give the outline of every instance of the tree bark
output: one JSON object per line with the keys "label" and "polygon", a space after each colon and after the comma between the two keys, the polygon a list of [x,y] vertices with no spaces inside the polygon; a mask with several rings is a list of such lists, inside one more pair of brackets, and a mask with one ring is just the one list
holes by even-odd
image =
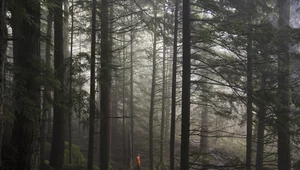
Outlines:
{"label": "tree bark", "polygon": [[259,110],[257,115],[258,119],[257,139],[257,143],[256,162],[256,170],[263,170],[263,166],[264,146],[264,140],[265,122],[266,108],[267,108],[266,104],[266,100],[264,99],[267,94],[266,93],[266,74],[263,67],[261,82],[260,92],[260,99],[258,104]]}
{"label": "tree bark", "polygon": [[23,10],[27,12],[27,14],[31,16],[30,20],[25,19],[18,11],[12,11],[12,25],[14,38],[18,38],[14,42],[14,65],[16,69],[14,76],[14,79],[17,89],[14,93],[15,101],[16,105],[15,109],[14,132],[12,138],[12,143],[17,150],[15,169],[34,170],[39,169],[40,159],[40,137],[41,93],[40,89],[41,85],[38,81],[41,71],[39,67],[40,63],[40,5],[39,1],[35,1],[21,0],[16,0],[15,3],[18,7],[18,10]]}
{"label": "tree bark", "polygon": [[[45,143],[47,140],[50,141],[52,141],[48,139],[51,139],[51,134],[48,133],[51,132],[52,132],[50,126],[53,124],[51,124],[49,115],[51,115],[52,107],[52,106],[50,103],[49,98],[51,98],[51,89],[46,85],[44,86],[43,101],[43,118],[41,130],[41,166],[44,166],[44,160],[46,159],[44,153],[45,155]],[[51,46],[52,30],[53,14],[52,9],[48,8],[47,25],[47,37],[46,44],[45,55],[46,65],[48,69],[52,68],[51,63],[51,54],[50,50]],[[48,124],[48,128],[46,127]]]}
{"label": "tree bark", "polygon": [[100,108],[102,116],[100,126],[101,124],[100,135],[100,169],[104,170],[108,170],[110,164],[111,130],[111,121],[110,117],[111,113],[111,106],[110,108],[111,100],[111,60],[110,56],[111,48],[109,42],[109,31],[108,27],[109,25],[108,0],[102,0],[101,3],[101,69],[100,73],[101,73],[100,77],[101,89],[101,108]]}
{"label": "tree bark", "polygon": [[50,161],[50,165],[57,170],[62,170],[62,168],[64,157],[64,151],[65,147],[64,143],[65,135],[65,121],[66,117],[62,105],[64,105],[64,82],[64,70],[63,63],[64,65],[63,35],[63,12],[62,8],[63,0],[55,0],[54,15],[54,62],[55,76],[60,83],[60,88],[54,89],[54,98],[55,106],[54,104],[53,126],[53,130],[51,150]]}
{"label": "tree bark", "polygon": [[126,108],[126,104],[125,91],[125,70],[126,54],[125,33],[123,36],[123,49],[124,47],[122,54],[123,52],[123,65],[122,82],[122,110],[123,114],[122,125],[123,135],[122,133],[123,147],[123,158],[124,164],[125,166],[127,161],[126,158],[126,136],[127,132],[126,127],[126,121],[125,116],[127,116],[125,108]]}
{"label": "tree bark", "polygon": [[153,125],[154,107],[155,90],[156,86],[156,59],[157,33],[157,25],[156,21],[157,17],[157,12],[156,1],[154,1],[153,7],[154,17],[153,36],[154,41],[153,42],[153,62],[152,79],[151,98],[150,104],[149,123],[149,150],[150,170],[154,170],[154,164],[153,145]]}
{"label": "tree bark", "polygon": [[171,108],[171,119],[170,138],[170,170],[175,170],[175,139],[176,121],[175,123],[176,117],[176,85],[177,65],[177,43],[178,37],[177,39],[178,31],[178,12],[179,0],[175,0],[175,4],[174,21],[175,22],[174,29],[173,49],[173,53],[172,80],[172,85]]}
{"label": "tree bark", "polygon": [[71,3],[71,36],[70,51],[69,76],[69,106],[68,123],[69,127],[68,128],[69,132],[67,133],[69,134],[68,138],[69,144],[69,164],[73,163],[72,162],[72,119],[73,105],[73,101],[72,88],[73,82],[72,78],[73,72],[73,45],[74,27],[74,0],[72,0]]}
{"label": "tree bark", "polygon": [[278,24],[279,28],[278,41],[278,51],[279,49],[278,58],[278,98],[279,104],[277,114],[277,124],[278,142],[278,146],[277,150],[278,154],[278,170],[287,170],[291,169],[290,141],[290,69],[290,65],[289,46],[286,38],[288,33],[286,28],[289,27],[290,15],[290,0],[278,0],[279,14],[279,19]]}
{"label": "tree bark", "polygon": [[209,160],[208,157],[209,151],[208,130],[208,107],[207,90],[208,90],[206,86],[207,86],[206,82],[205,81],[202,85],[203,89],[202,93],[203,95],[203,110],[201,116],[201,125],[200,142],[200,152],[202,156],[202,162],[204,166],[203,168],[201,169],[206,170],[208,169],[205,166],[209,164]]}
{"label": "tree bark", "polygon": [[7,38],[6,16],[6,1],[4,0],[0,2],[0,169],[2,169],[2,156],[1,158],[2,153],[2,149],[3,131],[3,112],[4,94],[5,86],[4,81],[5,83],[5,64],[6,58],[7,42],[6,40]]}
{"label": "tree bark", "polygon": [[252,83],[252,58],[253,54],[252,49],[252,38],[251,31],[248,32],[250,32],[247,38],[247,131],[246,150],[246,168],[247,170],[251,170],[252,164],[251,166],[252,154],[252,130],[253,116],[252,109],[253,111],[252,104],[253,95],[252,97],[253,90]]}
{"label": "tree bark", "polygon": [[191,51],[190,42],[191,38],[190,31],[190,0],[184,0],[183,3],[183,69],[182,90],[182,115],[181,136],[181,163],[180,169],[183,170],[189,170],[189,145],[190,119],[190,71],[191,73],[190,66],[190,56],[191,54],[190,49]]}
{"label": "tree bark", "polygon": [[[134,97],[133,88],[133,82],[134,84],[133,76],[134,72],[133,67],[134,67],[133,62],[133,44],[134,34],[132,29],[130,32],[130,111],[131,129],[130,131],[131,135],[131,140],[129,141],[133,142],[131,144],[131,159],[133,159],[134,155],[133,156],[134,152],[134,105],[133,101]],[[131,14],[130,19],[131,25],[133,25],[133,17]],[[133,5],[133,0],[130,0],[131,8]]]}
{"label": "tree bark", "polygon": [[92,170],[93,169],[94,155],[94,143],[95,115],[96,108],[95,103],[95,58],[95,54],[96,34],[96,30],[95,32],[96,26],[96,0],[92,0],[92,24],[91,43],[91,59],[90,86],[90,105],[89,124],[89,137],[88,156],[88,170]]}
{"label": "tree bark", "polygon": [[[165,93],[166,91],[166,47],[165,40],[166,42],[165,35],[163,35],[163,60],[162,77],[162,103],[161,124],[160,149],[160,164],[163,165],[164,165],[164,153],[165,135],[164,137],[165,129],[165,111],[166,103],[165,105],[166,97]],[[163,24],[164,33],[165,31],[166,33],[165,22],[165,16],[164,17]],[[165,15],[166,10],[164,5],[164,14]]]}
{"label": "tree bark", "polygon": [[173,62],[169,59],[167,59],[168,63],[167,61],[166,71],[167,69],[166,76],[166,110],[165,127],[165,133],[164,131],[165,139],[165,145],[168,145],[170,139],[169,138],[170,126],[171,108],[171,86],[172,80],[171,82],[172,73],[172,69],[171,62]]}

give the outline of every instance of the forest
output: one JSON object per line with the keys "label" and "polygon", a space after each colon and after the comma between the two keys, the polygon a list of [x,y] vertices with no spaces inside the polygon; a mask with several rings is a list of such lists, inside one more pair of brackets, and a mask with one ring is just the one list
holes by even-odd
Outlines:
{"label": "forest", "polygon": [[219,170],[300,170],[300,0],[0,0],[0,170]]}

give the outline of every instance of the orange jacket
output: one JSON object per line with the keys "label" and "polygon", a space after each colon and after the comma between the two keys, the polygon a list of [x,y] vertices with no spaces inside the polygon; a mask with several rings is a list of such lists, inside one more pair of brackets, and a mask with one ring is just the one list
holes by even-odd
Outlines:
{"label": "orange jacket", "polygon": [[140,160],[140,156],[137,156],[136,159],[136,163],[139,168],[141,165]]}

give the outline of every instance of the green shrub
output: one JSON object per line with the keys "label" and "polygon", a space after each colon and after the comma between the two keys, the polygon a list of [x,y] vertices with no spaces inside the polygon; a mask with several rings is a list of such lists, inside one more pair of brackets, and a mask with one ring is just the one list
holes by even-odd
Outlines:
{"label": "green shrub", "polygon": [[[87,161],[84,157],[82,153],[80,151],[80,147],[76,145],[72,144],[72,162],[73,163],[69,164],[69,143],[67,142],[65,142],[64,161],[63,169],[66,170],[85,170],[87,167]],[[51,148],[51,144],[49,143],[45,143],[45,152],[46,158],[49,158],[50,156]],[[93,170],[100,170],[99,167],[95,166],[93,166]],[[45,160],[45,164],[48,165],[50,161],[46,160]],[[52,170],[51,167],[49,166],[49,170]]]}
{"label": "green shrub", "polygon": [[[80,151],[80,147],[76,145],[72,144],[72,153],[71,158],[72,156],[72,162],[70,163],[77,165],[85,166],[86,168],[87,164],[87,160],[84,157]],[[65,146],[64,159],[64,164],[69,164],[69,143],[67,142],[65,142]]]}

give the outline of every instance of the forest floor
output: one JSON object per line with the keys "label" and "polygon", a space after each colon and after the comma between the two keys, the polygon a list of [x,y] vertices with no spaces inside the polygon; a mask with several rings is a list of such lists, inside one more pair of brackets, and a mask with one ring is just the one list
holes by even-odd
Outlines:
{"label": "forest floor", "polygon": [[[243,162],[237,154],[233,152],[234,148],[214,147],[209,148],[210,155],[206,158],[209,159],[209,169],[218,169],[235,170],[239,169],[243,166]],[[131,167],[127,166],[124,159],[123,134],[121,132],[112,134],[111,150],[112,170],[136,170],[136,165],[135,160],[132,160],[132,164]],[[147,134],[135,134],[134,147],[136,153],[132,154],[135,156],[138,152],[140,155],[142,168],[139,170],[148,170],[150,161],[149,159]],[[198,144],[193,144],[193,142],[190,146],[190,150],[191,156],[190,158],[191,166],[196,169],[201,169],[203,164],[203,158],[200,153],[200,150]],[[87,160],[88,148],[88,132],[83,130],[79,136],[74,135],[74,144],[79,145],[82,153]],[[95,152],[94,150],[95,157],[94,164],[98,166],[100,161],[99,154],[99,139],[96,134],[95,145]],[[180,142],[176,140],[175,147],[175,165],[179,170],[180,150]],[[159,158],[160,153],[159,150],[159,140],[153,140],[158,144],[154,146],[154,166],[157,167],[157,163],[160,161]],[[164,161],[168,169],[169,161],[169,143],[165,143],[165,149],[164,156],[165,160]],[[128,153],[128,143],[125,148]]]}

